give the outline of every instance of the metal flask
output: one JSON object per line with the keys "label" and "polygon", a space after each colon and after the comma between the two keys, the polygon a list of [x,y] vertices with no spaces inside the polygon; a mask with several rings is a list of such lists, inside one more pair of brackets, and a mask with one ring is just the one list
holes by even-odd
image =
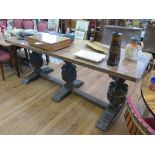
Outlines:
{"label": "metal flask", "polygon": [[112,34],[112,39],[109,51],[109,55],[107,60],[107,64],[111,66],[117,66],[119,64],[121,52],[121,47],[122,33],[114,32]]}

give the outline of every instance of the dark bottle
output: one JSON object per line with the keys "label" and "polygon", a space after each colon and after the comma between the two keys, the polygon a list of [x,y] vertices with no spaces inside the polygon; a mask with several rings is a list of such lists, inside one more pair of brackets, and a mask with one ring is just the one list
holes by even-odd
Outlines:
{"label": "dark bottle", "polygon": [[121,52],[121,47],[122,33],[119,33],[116,32],[112,33],[112,39],[109,51],[109,55],[108,57],[107,64],[111,66],[117,66],[119,64]]}

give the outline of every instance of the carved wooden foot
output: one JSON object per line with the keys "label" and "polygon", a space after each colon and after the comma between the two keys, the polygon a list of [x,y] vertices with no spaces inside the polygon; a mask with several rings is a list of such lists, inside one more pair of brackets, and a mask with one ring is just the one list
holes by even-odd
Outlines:
{"label": "carved wooden foot", "polygon": [[117,114],[121,109],[123,105],[121,105],[117,107],[113,106],[114,105],[109,104],[107,108],[105,109],[103,113],[99,119],[96,124],[96,127],[104,131],[106,131],[109,126],[112,122]]}
{"label": "carved wooden foot", "polygon": [[33,72],[31,73],[25,77],[22,81],[23,84],[28,84],[33,81],[39,78],[40,77],[39,73]]}
{"label": "carved wooden foot", "polygon": [[54,96],[52,98],[54,101],[59,102],[64,98],[71,93],[71,88],[70,88],[63,86],[54,94]]}
{"label": "carved wooden foot", "polygon": [[23,79],[22,82],[22,83],[27,84],[39,78],[40,76],[40,74],[48,74],[54,70],[48,67],[42,68],[40,67],[43,65],[43,61],[42,54],[38,53],[33,51],[30,55],[30,61],[33,67],[34,67],[34,71]]}

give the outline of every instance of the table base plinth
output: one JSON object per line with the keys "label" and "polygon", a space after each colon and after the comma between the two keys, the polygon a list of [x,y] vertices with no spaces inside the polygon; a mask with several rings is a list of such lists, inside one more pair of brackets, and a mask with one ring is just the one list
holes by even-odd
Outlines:
{"label": "table base plinth", "polygon": [[64,85],[52,96],[52,99],[57,102],[59,102],[64,98],[71,93],[72,93],[73,88],[79,88],[85,83],[79,80],[75,80],[73,83],[73,87],[68,87]]}
{"label": "table base plinth", "polygon": [[116,117],[116,116],[119,112],[123,106],[123,105],[118,106],[120,107],[115,107],[110,104],[109,104],[106,109],[105,109],[103,113],[99,119],[96,124],[96,127],[102,130],[103,131],[107,131],[108,128]]}
{"label": "table base plinth", "polygon": [[43,68],[40,68],[42,69],[38,72],[33,71],[33,72],[26,76],[22,81],[23,84],[28,84],[33,81],[37,79],[42,75],[40,74],[48,74],[54,71],[52,70],[54,69],[47,67]]}

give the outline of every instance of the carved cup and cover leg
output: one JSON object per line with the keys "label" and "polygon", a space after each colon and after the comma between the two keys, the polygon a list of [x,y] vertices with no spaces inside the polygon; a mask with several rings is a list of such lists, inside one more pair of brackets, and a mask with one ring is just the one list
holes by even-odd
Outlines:
{"label": "carved cup and cover leg", "polygon": [[39,78],[40,77],[40,73],[48,74],[54,70],[52,69],[47,67],[45,68],[41,68],[43,64],[43,60],[42,55],[43,54],[39,53],[33,51],[30,55],[30,60],[31,64],[34,68],[34,71],[27,76],[22,80],[22,83],[26,84],[30,83],[30,82],[35,80]]}
{"label": "carved cup and cover leg", "polygon": [[111,78],[115,81],[110,82],[110,84],[107,95],[107,98],[110,103],[109,104],[104,111],[100,118],[97,122],[96,127],[97,127],[102,130],[105,131],[106,131],[109,126],[112,122],[117,114],[121,109],[125,102],[127,93],[128,91],[128,86],[129,85],[125,84],[125,80],[120,78],[114,77]]}
{"label": "carved cup and cover leg", "polygon": [[61,69],[62,69],[61,76],[62,74],[62,78],[65,82],[65,84],[56,92],[52,98],[54,101],[58,102],[64,98],[66,96],[71,93],[73,87],[74,88],[78,88],[84,83],[78,80],[76,80],[77,76],[77,74],[76,65],[75,65],[70,62],[65,62],[65,65],[64,63]]}
{"label": "carved cup and cover leg", "polygon": [[62,74],[62,79],[66,82],[65,86],[69,88],[72,88],[74,85],[74,83],[73,83],[77,76],[76,65],[73,64],[69,62],[67,62],[62,66],[61,70],[62,68],[61,76]]}

